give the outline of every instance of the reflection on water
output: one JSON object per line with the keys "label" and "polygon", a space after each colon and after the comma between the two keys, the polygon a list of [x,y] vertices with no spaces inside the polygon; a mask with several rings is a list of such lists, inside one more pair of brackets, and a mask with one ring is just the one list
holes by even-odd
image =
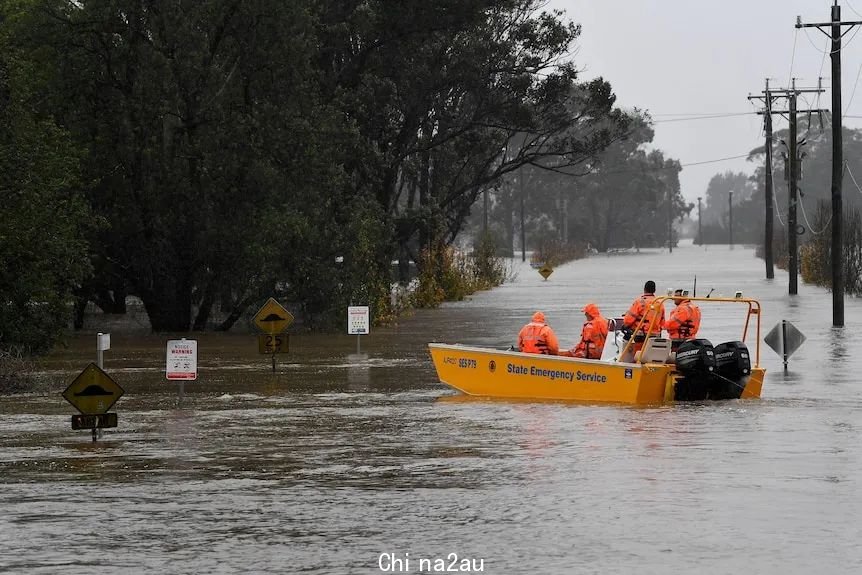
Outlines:
{"label": "reflection on water", "polygon": [[[858,549],[862,450],[858,377],[862,362],[854,352],[862,304],[847,300],[847,328],[834,330],[821,310],[832,295],[801,284],[797,297],[786,296],[786,278],[761,279],[763,263],[738,246],[732,251],[718,247],[590,258],[557,269],[547,282],[525,264],[516,282],[438,310],[420,310],[394,327],[375,328],[357,355],[352,336],[293,336],[290,355],[279,356],[275,375],[252,336],[213,334],[199,335],[199,381],[187,383],[181,407],[175,384],[164,381],[164,338],[112,335],[112,350],[105,354],[106,369],[127,391],[118,404],[119,426],[93,445],[87,433],[70,430],[70,407],[55,393],[0,398],[0,572],[54,573],[127,572],[166,573],[380,573],[379,555],[440,558],[452,553],[484,561],[485,573],[854,573],[862,569],[862,553]],[[740,289],[764,303],[764,333],[782,318],[790,319],[808,338],[783,373],[781,359],[765,346],[760,357],[768,369],[762,400],[642,407],[467,399],[438,384],[425,347],[428,340],[507,346],[535,308],[543,309],[566,347],[579,336],[581,304],[594,299],[608,316],[622,313],[647,279],[656,279],[660,290],[690,284],[695,273],[699,284],[725,294]],[[45,370],[68,383],[92,357],[92,337],[74,339],[45,362]],[[704,330],[722,342],[737,335],[729,318],[704,315]]]}

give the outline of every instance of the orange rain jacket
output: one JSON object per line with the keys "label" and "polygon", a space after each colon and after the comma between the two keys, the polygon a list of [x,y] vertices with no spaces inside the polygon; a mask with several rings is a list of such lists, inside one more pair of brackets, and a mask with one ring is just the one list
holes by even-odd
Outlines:
{"label": "orange rain jacket", "polygon": [[665,316],[663,306],[657,308],[653,307],[653,301],[656,295],[649,293],[644,293],[635,300],[625,314],[623,322],[625,327],[635,329],[642,317],[645,317],[642,328],[647,329],[652,319],[658,315],[658,319],[653,325],[650,334],[656,336],[660,335],[663,324],[664,326]]}
{"label": "orange rain jacket", "polygon": [[701,312],[699,308],[689,300],[685,299],[679,303],[671,313],[665,325],[668,332],[669,337],[673,339],[691,339],[695,338],[700,326],[701,320]]}
{"label": "orange rain jacket", "polygon": [[543,312],[535,312],[532,317],[532,321],[526,325],[519,331],[518,344],[520,352],[553,355],[557,355],[559,351],[558,339],[552,329],[546,324]]}
{"label": "orange rain jacket", "polygon": [[570,354],[575,357],[593,359],[600,359],[608,334],[608,320],[601,315],[598,307],[595,304],[591,303],[585,306],[582,311],[590,318],[583,325],[582,329],[581,340]]}

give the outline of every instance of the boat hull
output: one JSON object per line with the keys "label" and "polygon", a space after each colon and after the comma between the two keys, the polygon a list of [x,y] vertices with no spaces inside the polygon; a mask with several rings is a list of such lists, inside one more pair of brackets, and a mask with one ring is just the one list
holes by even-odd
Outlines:
{"label": "boat hull", "polygon": [[[674,400],[674,387],[678,378],[672,363],[630,363],[530,354],[469,346],[431,343],[429,348],[439,378],[442,383],[469,395],[490,397],[640,404],[662,403]],[[740,385],[742,399],[760,397],[764,374],[764,369],[755,366],[747,380]]]}

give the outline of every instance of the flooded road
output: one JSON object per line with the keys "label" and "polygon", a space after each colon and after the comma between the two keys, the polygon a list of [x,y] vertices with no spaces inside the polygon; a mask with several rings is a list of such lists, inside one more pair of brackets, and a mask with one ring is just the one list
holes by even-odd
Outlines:
{"label": "flooded road", "polygon": [[[862,361],[859,347],[862,301],[846,300],[846,329],[831,329],[831,293],[801,284],[798,297],[787,296],[787,273],[776,269],[776,280],[764,280],[764,265],[749,249],[689,246],[663,252],[594,257],[562,266],[546,281],[518,260],[516,281],[438,310],[421,310],[392,327],[373,329],[356,355],[356,337],[294,335],[275,375],[252,335],[198,335],[200,373],[179,402],[176,384],[164,381],[165,337],[114,334],[104,367],[127,393],[118,403],[119,425],[94,445],[87,432],[70,430],[71,407],[55,392],[0,396],[0,573],[288,573],[347,574],[463,572],[501,574],[862,573],[860,513],[862,509]],[[768,368],[762,399],[645,408],[466,400],[438,383],[425,346],[430,340],[506,347],[536,308],[544,311],[564,346],[572,346],[580,333],[582,305],[594,300],[608,317],[621,314],[648,279],[655,279],[659,290],[691,286],[695,274],[699,293],[731,294],[738,289],[764,304],[764,333],[786,318],[808,337],[783,373],[780,357],[763,345],[760,360]],[[43,368],[66,385],[96,355],[91,334],[46,359]],[[704,312],[702,332],[714,342],[738,338],[736,319]]]}

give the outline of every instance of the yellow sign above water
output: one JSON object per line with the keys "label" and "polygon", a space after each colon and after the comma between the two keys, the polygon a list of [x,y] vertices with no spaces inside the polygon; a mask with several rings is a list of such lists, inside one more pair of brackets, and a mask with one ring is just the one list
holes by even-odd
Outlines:
{"label": "yellow sign above water", "polygon": [[280,304],[274,298],[270,298],[260,309],[254,317],[254,323],[263,331],[270,334],[276,334],[285,331],[293,321],[294,317]]}
{"label": "yellow sign above water", "polygon": [[266,334],[264,335],[258,335],[258,348],[260,354],[288,353],[289,347],[289,334]]}
{"label": "yellow sign above water", "polygon": [[540,274],[546,280],[552,274],[554,270],[549,265],[545,264],[538,270]]}
{"label": "yellow sign above water", "polygon": [[124,394],[124,390],[107,374],[94,363],[90,363],[65,390],[62,395],[65,399],[83,414],[87,415],[104,414]]}

